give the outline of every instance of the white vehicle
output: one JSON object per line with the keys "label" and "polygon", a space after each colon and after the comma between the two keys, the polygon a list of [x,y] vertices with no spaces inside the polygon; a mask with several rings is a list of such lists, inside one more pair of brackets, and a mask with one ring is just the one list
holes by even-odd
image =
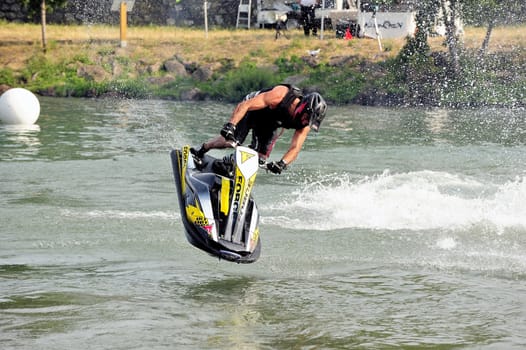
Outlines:
{"label": "white vehicle", "polygon": [[[316,18],[324,22],[324,29],[338,30],[338,27],[345,26],[351,27],[353,36],[376,38],[401,38],[414,35],[416,28],[416,12],[412,1],[404,1],[402,5],[392,6],[388,12],[374,5],[375,1],[351,0],[320,0],[320,7],[315,10]],[[276,0],[262,0],[257,2],[257,23],[260,28],[275,26],[279,21],[286,22],[288,28],[293,28],[301,25],[299,9],[295,2],[287,2]],[[445,29],[440,20],[436,24],[434,30],[437,35],[445,35]],[[457,28],[462,28],[461,23],[457,23]]]}

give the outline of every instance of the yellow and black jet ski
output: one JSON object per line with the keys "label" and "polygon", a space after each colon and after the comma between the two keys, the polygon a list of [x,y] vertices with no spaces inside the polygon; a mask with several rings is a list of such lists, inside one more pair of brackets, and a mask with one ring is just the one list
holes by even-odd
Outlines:
{"label": "yellow and black jet ski", "polygon": [[171,150],[171,158],[181,214],[187,240],[196,247],[212,255],[225,260],[240,263],[253,263],[260,257],[261,245],[259,234],[259,212],[252,196],[252,191],[259,166],[257,152],[247,147],[237,146],[233,155],[222,159],[218,159],[206,154],[201,159],[192,154],[190,146],[185,146],[181,149]]}

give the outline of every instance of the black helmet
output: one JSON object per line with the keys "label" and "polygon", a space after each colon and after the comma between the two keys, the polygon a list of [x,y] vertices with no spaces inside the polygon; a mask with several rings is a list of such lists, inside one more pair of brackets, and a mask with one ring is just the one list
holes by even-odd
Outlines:
{"label": "black helmet", "polygon": [[326,116],[327,106],[326,102],[323,98],[319,93],[314,92],[306,95],[302,98],[301,104],[305,104],[304,106],[305,110],[309,115],[309,125],[312,130],[318,132],[321,123]]}

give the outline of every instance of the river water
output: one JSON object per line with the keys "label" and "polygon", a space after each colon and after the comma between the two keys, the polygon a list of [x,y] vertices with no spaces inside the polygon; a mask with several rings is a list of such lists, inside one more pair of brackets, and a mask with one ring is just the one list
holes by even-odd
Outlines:
{"label": "river water", "polygon": [[[280,176],[260,172],[254,191],[261,213],[262,256],[255,264],[242,265],[216,260],[188,244],[183,232],[168,151],[186,144],[196,145],[217,134],[234,106],[222,104],[155,101],[41,98],[42,113],[37,126],[24,129],[0,125],[0,344],[2,349],[341,349],[402,348],[525,349],[526,340],[526,111],[501,109],[459,111],[352,107],[332,107],[320,133],[310,135],[298,160]],[[277,143],[272,159],[279,159],[288,146],[289,131]]]}

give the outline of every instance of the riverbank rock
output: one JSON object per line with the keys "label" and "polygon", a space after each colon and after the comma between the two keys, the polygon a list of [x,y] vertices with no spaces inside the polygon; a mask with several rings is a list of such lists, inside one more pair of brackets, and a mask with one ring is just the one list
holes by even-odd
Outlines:
{"label": "riverbank rock", "polygon": [[77,76],[81,77],[87,80],[93,81],[99,83],[109,79],[111,75],[101,67],[96,65],[81,65],[77,70]]}
{"label": "riverbank rock", "polygon": [[183,100],[192,100],[190,101],[202,100],[204,97],[200,89],[196,87],[194,87],[189,90],[183,91],[181,94],[180,99]]}
{"label": "riverbank rock", "polygon": [[192,78],[198,81],[202,82],[211,80],[213,76],[216,69],[220,68],[221,65],[218,63],[214,64],[209,64],[197,67],[192,74]]}
{"label": "riverbank rock", "polygon": [[328,64],[329,66],[338,67],[342,67],[351,64],[355,62],[359,59],[357,56],[332,56],[334,57],[330,57]]}
{"label": "riverbank rock", "polygon": [[165,75],[167,76],[157,77],[150,77],[147,79],[148,83],[152,84],[153,85],[160,86],[168,84],[175,81],[176,80],[175,77],[174,77],[170,75]]}
{"label": "riverbank rock", "polygon": [[185,77],[189,75],[184,64],[176,57],[175,57],[168,60],[163,63],[163,69],[167,72],[172,74],[177,77]]}
{"label": "riverbank rock", "polygon": [[317,56],[309,55],[304,55],[306,56],[302,56],[301,58],[309,67],[314,68],[318,67],[320,63],[319,59]]}

